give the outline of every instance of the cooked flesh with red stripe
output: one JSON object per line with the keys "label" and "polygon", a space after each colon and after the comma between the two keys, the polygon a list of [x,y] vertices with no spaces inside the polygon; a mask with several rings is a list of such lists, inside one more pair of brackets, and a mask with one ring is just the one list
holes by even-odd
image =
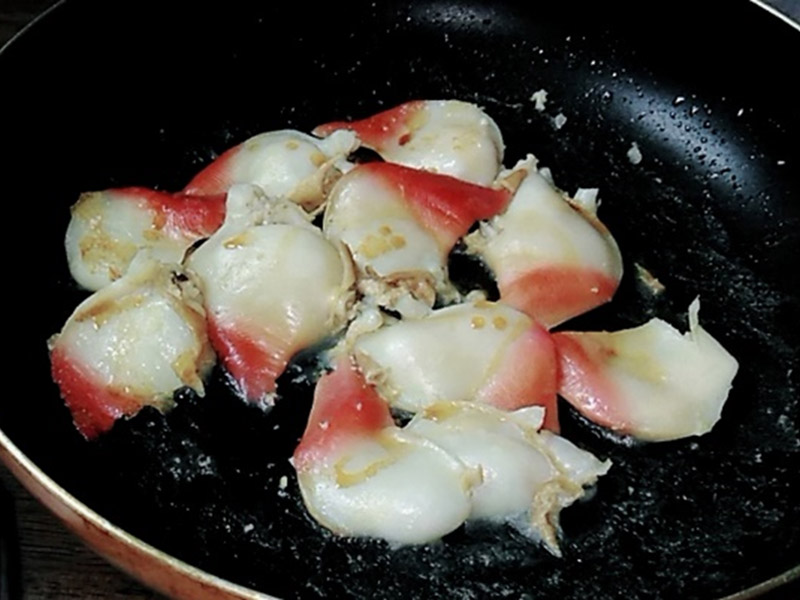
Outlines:
{"label": "cooked flesh with red stripe", "polygon": [[269,195],[284,198],[299,204],[308,210],[313,210],[323,203],[330,187],[347,167],[346,158],[358,146],[354,135],[349,132],[341,132],[322,140],[291,129],[260,134],[226,151],[194,177],[184,189],[185,193],[194,195],[225,194],[234,184],[256,184]]}
{"label": "cooked flesh with red stripe", "polygon": [[323,228],[327,234],[344,242],[352,254],[363,279],[375,278],[391,285],[403,281],[422,299],[432,305],[436,292],[442,293],[449,284],[447,277],[447,256],[458,239],[465,234],[473,223],[496,214],[506,208],[510,195],[506,189],[494,189],[463,182],[448,176],[438,175],[387,163],[369,163],[356,168],[343,177],[333,189],[325,213]]}
{"label": "cooked flesh with red stripe", "polygon": [[338,360],[334,371],[322,377],[318,382],[308,425],[293,460],[304,502],[311,515],[324,526],[341,535],[375,537],[402,544],[424,543],[435,540],[457,528],[470,515],[469,491],[477,480],[478,474],[434,444],[394,425],[387,405],[344,355]]}
{"label": "cooked flesh with red stripe", "polygon": [[329,135],[335,131],[349,130],[355,132],[363,145],[374,150],[387,161],[454,177],[475,183],[485,185],[492,183],[500,169],[503,158],[504,147],[501,133],[494,121],[476,105],[454,100],[440,101],[411,101],[364,119],[352,122],[338,121],[319,126],[313,131],[317,135]]}
{"label": "cooked flesh with red stripe", "polygon": [[699,305],[696,301],[690,308],[690,331],[683,335],[661,319],[654,319],[636,328],[615,332],[561,332],[553,335],[559,355],[560,367],[559,392],[588,419],[615,431],[649,441],[663,441],[707,433],[719,419],[734,377],[738,369],[738,363],[698,322]]}
{"label": "cooked flesh with red stripe", "polygon": [[556,355],[550,335],[539,325],[524,314],[504,305],[481,300],[440,309],[421,319],[405,320],[359,337],[354,344],[354,352],[359,365],[372,381],[377,381],[380,390],[393,406],[416,412],[439,402],[458,401],[485,403],[508,410],[535,405],[546,407],[545,423],[549,429],[558,430],[558,420],[556,408]]}
{"label": "cooked flesh with red stripe", "polygon": [[537,170],[532,156],[514,168],[524,177],[505,212],[481,225],[481,229],[467,237],[468,246],[486,262],[497,280],[502,300],[523,311],[549,328],[611,300],[622,276],[622,261],[616,242],[591,209],[570,203]]}
{"label": "cooked flesh with red stripe", "polygon": [[71,220],[66,233],[65,244],[71,274],[79,284],[90,290],[98,290],[123,276],[134,257],[140,250],[145,249],[153,256],[167,262],[180,262],[187,249],[198,240],[208,237],[221,226],[224,218],[225,195],[221,194],[199,197],[166,193],[145,188],[132,187],[85,193],[72,208]]}
{"label": "cooked flesh with red stripe", "polygon": [[348,306],[352,300],[352,271],[348,257],[341,247],[325,238],[320,231],[309,224],[302,210],[290,203],[267,198],[256,186],[235,186],[229,195],[228,212],[224,226],[190,256],[187,267],[197,274],[203,291],[215,349],[245,397],[254,402],[266,401],[275,389],[275,381],[295,353],[316,343],[340,329],[346,322]]}
{"label": "cooked flesh with red stripe", "polygon": [[214,362],[214,356],[207,338],[205,316],[197,288],[176,265],[170,267],[141,254],[135,259],[126,275],[81,303],[58,335],[50,340],[52,374],[79,430],[85,437],[91,438],[110,429],[118,418],[133,415],[147,404],[164,411],[171,406],[174,391],[186,385],[203,395],[202,377]]}

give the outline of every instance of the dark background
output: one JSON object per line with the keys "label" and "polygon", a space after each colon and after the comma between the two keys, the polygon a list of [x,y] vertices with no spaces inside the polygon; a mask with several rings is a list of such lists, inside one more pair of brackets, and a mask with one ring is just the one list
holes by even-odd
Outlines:
{"label": "dark background", "polygon": [[[25,600],[64,599],[101,600],[156,600],[162,597],[148,590],[112,566],[87,548],[69,532],[17,482],[4,466],[0,465],[0,516],[5,524],[0,524],[0,535],[19,550],[19,561],[13,560],[8,575],[19,582],[15,586]],[[53,4],[55,0],[0,0],[0,47],[38,14]],[[0,599],[5,600],[11,582],[7,578],[0,586]],[[16,534],[9,540],[9,524],[16,517]],[[0,91],[0,111],[2,106],[2,91]],[[13,515],[10,509],[12,504],[16,508]],[[0,90],[4,87],[0,79]],[[13,595],[8,600],[15,600]]]}

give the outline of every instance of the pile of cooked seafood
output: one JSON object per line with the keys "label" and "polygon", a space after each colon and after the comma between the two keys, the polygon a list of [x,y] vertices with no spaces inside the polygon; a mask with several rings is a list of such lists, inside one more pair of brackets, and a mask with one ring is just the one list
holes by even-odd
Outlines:
{"label": "pile of cooked seafood", "polygon": [[[267,409],[282,398],[276,382],[296,353],[332,339],[323,356],[329,368],[317,381],[307,426],[292,459],[305,505],[317,522],[342,535],[378,537],[400,544],[429,542],[474,519],[507,520],[558,555],[558,515],[612,466],[559,435],[557,394],[597,425],[650,442],[708,433],[718,419],[739,364],[698,322],[699,301],[689,307],[690,330],[683,334],[658,318],[629,330],[588,332],[551,329],[612,299],[624,269],[615,239],[597,216],[597,190],[580,190],[572,197],[555,187],[549,169],[539,169],[532,154],[506,170],[502,134],[493,120],[476,105],[451,100],[409,102],[362,120],[322,124],[309,135],[291,129],[260,134],[226,151],[175,194],[138,187],[84,193],[73,207],[65,242],[70,271],[79,284],[92,292],[49,343],[53,377],[80,433],[90,440],[147,405],[168,411],[178,390],[187,386],[203,396],[205,377],[218,359],[243,399]],[[484,264],[496,282],[500,300],[489,301],[484,290],[459,291],[448,277],[448,259],[456,244]],[[357,161],[355,150],[367,147],[383,160]]]}

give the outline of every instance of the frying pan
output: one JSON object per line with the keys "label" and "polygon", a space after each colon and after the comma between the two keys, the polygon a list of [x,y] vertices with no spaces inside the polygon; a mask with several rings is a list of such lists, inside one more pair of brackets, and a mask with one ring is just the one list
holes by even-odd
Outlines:
{"label": "frying pan", "polygon": [[[797,134],[796,65],[800,33],[751,3],[642,2],[473,2],[465,0],[329,3],[175,3],[89,0],[60,3],[1,54],[6,248],[6,391],[0,406],[3,458],[38,496],[112,560],[167,593],[182,597],[255,597],[257,591],[283,598],[353,597],[542,598],[711,598],[727,596],[777,576],[781,582],[797,575],[800,558],[798,363],[800,304],[795,273],[800,247]],[[497,120],[507,140],[507,164],[533,150],[566,191],[580,186],[601,188],[601,216],[619,242],[628,269],[615,301],[565,325],[571,329],[618,329],[660,316],[683,328],[688,303],[699,293],[704,324],[742,363],[722,419],[708,436],[658,444],[638,444],[609,436],[562,406],[564,435],[615,464],[590,500],[563,511],[563,558],[559,559],[502,525],[471,524],[435,544],[394,549],[379,541],[337,538],[313,523],[304,510],[289,462],[310,406],[311,387],[296,378],[314,359],[300,355],[280,382],[281,398],[270,413],[235,398],[220,372],[214,373],[206,399],[181,392],[177,409],[165,417],[148,409],[89,444],[77,434],[48,374],[46,342],[85,295],[69,278],[62,243],[70,206],[81,191],[131,184],[176,190],[221,150],[258,132],[287,127],[305,130],[333,118],[360,117],[409,99],[453,97],[478,102]],[[654,297],[636,282],[634,262],[645,266],[666,285],[666,293]],[[462,286],[484,280],[478,268],[456,252],[452,271]],[[550,93],[545,113],[536,112],[528,98],[541,87]],[[635,141],[644,157],[634,166],[625,154]],[[551,118],[560,112],[568,121],[557,131]]]}

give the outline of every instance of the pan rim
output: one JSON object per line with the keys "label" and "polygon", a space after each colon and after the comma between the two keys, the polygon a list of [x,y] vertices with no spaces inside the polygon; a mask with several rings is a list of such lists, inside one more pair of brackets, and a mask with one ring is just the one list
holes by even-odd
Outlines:
{"label": "pan rim", "polygon": [[59,0],[40,13],[18,31],[0,47],[0,57],[2,57],[10,46],[19,38],[23,36],[26,32],[40,21],[47,17],[50,13],[54,11],[66,2],[68,0]]}
{"label": "pan rim", "polygon": [[[50,492],[65,506],[79,517],[107,534],[117,542],[137,550],[151,559],[167,566],[199,583],[216,588],[243,600],[282,600],[282,599],[235,583],[190,564],[151,545],[111,522],[71,494],[48,475],[21,450],[0,427],[0,460],[10,472],[35,499],[63,522],[63,521],[28,485],[27,481],[19,476],[15,467],[20,469],[37,483]],[[770,578],[744,589],[717,599],[718,600],[749,600],[800,579],[800,563]],[[137,574],[132,574],[114,563],[113,564],[138,580],[143,581]],[[98,551],[91,549],[110,563],[110,559]]]}
{"label": "pan rim", "polygon": [[777,9],[773,6],[769,4],[764,0],[748,0],[753,4],[757,6],[786,23],[791,27],[800,32],[800,23],[796,21],[786,14]]}
{"label": "pan rim", "polygon": [[[222,591],[242,600],[282,600],[277,597],[232,582],[181,560],[151,545],[111,522],[67,491],[46,473],[17,446],[0,427],[0,461],[37,501],[63,522],[62,518],[36,494],[29,484],[28,477],[57,498],[68,510],[106,534],[116,542],[134,549],[155,561],[198,583]],[[770,578],[716,600],[748,600],[789,584],[800,579],[800,563]],[[17,31],[0,49],[0,59],[7,53],[8,49],[32,28],[62,7],[69,0],[58,0]],[[753,4],[800,33],[800,23],[763,0],[747,0]],[[144,581],[141,576],[132,574],[92,547],[96,553],[115,566],[140,581]],[[26,477],[20,476],[21,471]],[[81,535],[82,542],[86,542]]]}
{"label": "pan rim", "polygon": [[717,600],[749,600],[760,596],[766,593],[800,579],[800,564],[780,574],[745,589],[726,596]]}
{"label": "pan rim", "polygon": [[[0,459],[15,477],[40,503],[45,504],[42,500],[28,484],[25,478],[20,477],[15,467],[51,493],[70,511],[107,534],[117,542],[137,550],[154,560],[200,583],[217,588],[231,594],[235,597],[247,600],[281,600],[276,597],[234,583],[189,564],[149,544],[109,521],[75,497],[62,487],[39,467],[0,429]],[[44,505],[52,512],[51,507]]]}

